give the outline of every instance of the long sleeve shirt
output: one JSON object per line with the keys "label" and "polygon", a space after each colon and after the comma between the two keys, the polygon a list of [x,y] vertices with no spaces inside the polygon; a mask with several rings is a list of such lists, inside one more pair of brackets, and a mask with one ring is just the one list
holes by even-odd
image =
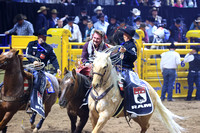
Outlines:
{"label": "long sleeve shirt", "polygon": [[175,50],[170,50],[170,51],[162,53],[161,56],[161,58],[160,67],[162,73],[164,68],[169,69],[176,69],[181,62],[180,58],[180,54],[174,51]]}
{"label": "long sleeve shirt", "polygon": [[25,20],[24,21],[22,24],[23,25],[19,25],[18,23],[14,25],[14,26],[11,30],[7,31],[9,32],[9,34],[15,33],[16,31],[17,35],[33,35],[34,32],[33,25],[29,22]]}
{"label": "long sleeve shirt", "polygon": [[101,22],[100,20],[98,21],[94,24],[94,28],[98,30],[104,31],[105,34],[107,32],[107,30],[109,23],[105,21],[103,22]]}
{"label": "long sleeve shirt", "polygon": [[73,41],[78,40],[79,43],[83,42],[82,41],[82,35],[80,31],[79,26],[77,24],[73,24],[73,26],[72,27],[67,24],[68,25],[66,25],[62,28],[67,29],[71,31],[72,37],[69,38],[70,41]]}

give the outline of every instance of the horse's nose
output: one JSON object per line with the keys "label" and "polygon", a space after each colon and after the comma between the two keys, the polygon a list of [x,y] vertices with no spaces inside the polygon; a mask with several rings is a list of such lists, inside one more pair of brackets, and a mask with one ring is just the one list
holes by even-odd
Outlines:
{"label": "horse's nose", "polygon": [[61,100],[60,99],[59,104],[61,107],[65,107],[65,106],[67,102],[66,100]]}

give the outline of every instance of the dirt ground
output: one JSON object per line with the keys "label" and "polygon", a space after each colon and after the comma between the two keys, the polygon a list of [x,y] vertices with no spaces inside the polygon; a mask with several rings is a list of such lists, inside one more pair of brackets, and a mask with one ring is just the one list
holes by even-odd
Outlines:
{"label": "dirt ground", "polygon": [[[175,99],[177,100],[173,102],[169,102],[165,101],[163,102],[166,107],[177,115],[185,117],[185,120],[179,120],[177,121],[180,125],[186,129],[186,133],[200,133],[200,101],[195,101],[187,102],[182,99]],[[39,131],[42,133],[70,133],[70,121],[67,115],[66,109],[60,109],[59,105],[55,104],[52,109],[51,113],[49,115],[46,119],[41,130]],[[125,120],[125,118],[111,118],[104,127],[101,133],[139,133],[140,129],[140,128],[137,123],[136,123],[132,121],[131,124],[131,129],[128,125]],[[31,132],[30,127],[29,120],[29,116],[23,111],[19,111],[13,118],[9,124],[8,125],[8,133],[27,133]],[[150,125],[151,123],[149,130],[148,128],[148,133],[168,133],[168,131],[164,125],[157,119],[155,115],[151,118]],[[88,122],[85,127],[83,131],[83,133],[89,133],[92,131],[92,127],[89,119]],[[22,130],[21,126],[23,118],[24,118],[24,120],[23,124],[26,130]],[[36,121],[37,123],[39,118],[39,116]]]}

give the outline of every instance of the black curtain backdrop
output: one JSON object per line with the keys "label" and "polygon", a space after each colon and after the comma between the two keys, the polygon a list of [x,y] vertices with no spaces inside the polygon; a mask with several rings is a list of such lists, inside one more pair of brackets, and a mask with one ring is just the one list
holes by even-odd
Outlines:
{"label": "black curtain backdrop", "polygon": [[[74,16],[78,15],[82,6],[79,5],[74,7],[75,6],[66,6],[62,4],[48,4],[28,3],[7,2],[0,2],[0,34],[1,34],[8,30],[12,28],[14,24],[13,20],[16,15],[20,13],[25,15],[27,16],[27,20],[31,22],[34,27],[37,14],[37,10],[39,10],[40,6],[44,5],[49,8],[48,14],[50,15],[51,8],[52,9],[57,9],[59,13],[57,17],[62,17],[66,15]],[[164,6],[159,8],[159,15],[168,20],[168,26],[169,26],[173,23],[173,19],[177,17],[182,16],[184,19],[184,21],[188,28],[194,20],[195,16],[199,13],[200,13],[200,9],[198,5],[198,8],[177,8]],[[131,15],[130,10],[134,7],[130,6],[103,6],[104,10],[103,11],[106,15],[110,16],[114,14],[119,18],[126,18]],[[153,7],[135,7],[137,8],[142,11],[141,12],[141,18],[142,16],[143,21],[150,15],[149,10]],[[87,5],[88,15],[91,15],[90,16],[94,15],[94,9],[96,6]]]}

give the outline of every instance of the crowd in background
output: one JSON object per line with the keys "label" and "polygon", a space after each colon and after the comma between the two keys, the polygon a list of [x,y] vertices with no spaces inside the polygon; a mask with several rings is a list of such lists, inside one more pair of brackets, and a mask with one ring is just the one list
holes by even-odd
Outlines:
{"label": "crowd in background", "polygon": [[10,1],[21,2],[34,3],[32,2],[39,3],[62,3],[66,5],[74,5],[78,4],[83,5],[89,4],[94,5],[103,5],[101,6],[108,5],[116,5],[118,6],[123,5],[140,6],[154,6],[158,7],[162,5],[171,6],[182,8],[184,7],[185,8],[189,7],[189,8],[193,7],[197,7],[197,1],[195,0],[7,0]]}
{"label": "crowd in background", "polygon": [[[145,36],[142,40],[146,43],[154,43],[159,42],[163,43],[168,42],[187,42],[186,34],[188,30],[195,30],[200,30],[200,14],[198,14],[191,25],[189,29],[186,26],[182,17],[174,18],[172,25],[167,25],[167,20],[158,15],[160,8],[154,7],[148,11],[150,15],[146,18],[141,18],[141,11],[135,7],[131,11],[127,11],[127,13],[131,12],[132,15],[127,18],[118,18],[117,15],[107,16],[103,11],[103,7],[97,5],[94,11],[95,15],[89,16],[87,12],[87,8],[82,7],[78,16],[74,16],[66,15],[59,18],[59,12],[55,9],[51,9],[51,10],[47,7],[41,6],[39,10],[37,11],[38,15],[36,21],[35,27],[27,20],[25,16],[21,14],[17,15],[15,19],[17,22],[13,28],[13,29],[6,31],[5,34],[29,35],[33,35],[33,34],[37,35],[38,30],[44,28],[46,31],[50,28],[64,28],[70,30],[73,36],[69,40],[72,42],[84,42],[90,40],[95,28],[96,29],[101,30],[107,35],[106,39],[108,43],[112,41],[113,34],[120,29],[128,25],[134,27],[134,29],[140,29],[144,32]],[[52,15],[47,15],[49,9]],[[194,41],[199,42],[199,38]],[[47,16],[51,16],[48,19]]]}

